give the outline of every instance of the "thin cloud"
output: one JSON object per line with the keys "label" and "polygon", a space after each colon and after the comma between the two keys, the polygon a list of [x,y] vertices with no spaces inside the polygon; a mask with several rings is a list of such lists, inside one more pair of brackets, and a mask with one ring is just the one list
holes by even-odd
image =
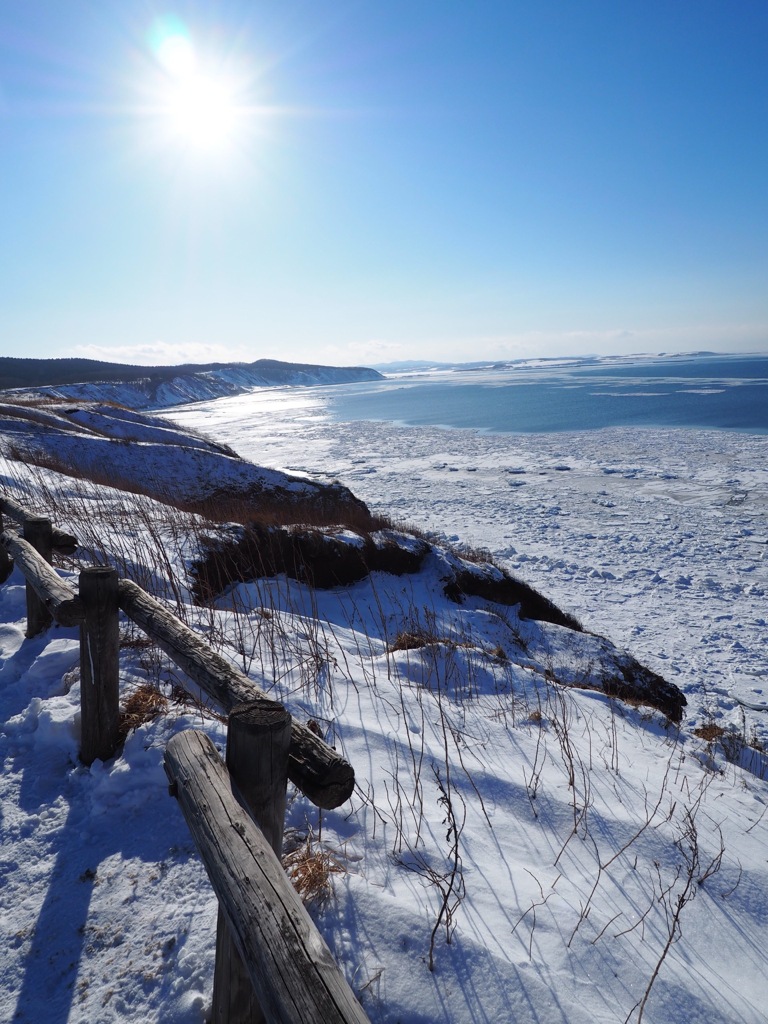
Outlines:
{"label": "thin cloud", "polygon": [[76,348],[76,354],[81,357],[110,362],[120,362],[138,365],[172,365],[186,363],[196,363],[253,361],[254,356],[243,349],[218,344],[198,343],[173,343],[159,341],[132,345],[81,345]]}

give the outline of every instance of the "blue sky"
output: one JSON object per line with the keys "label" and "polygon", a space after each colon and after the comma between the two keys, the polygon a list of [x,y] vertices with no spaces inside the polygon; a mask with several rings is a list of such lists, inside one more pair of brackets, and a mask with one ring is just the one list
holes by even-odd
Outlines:
{"label": "blue sky", "polygon": [[[383,0],[320,2],[278,0],[191,0],[168,6],[143,0],[0,0],[0,355],[81,356],[141,363],[275,358],[343,364],[412,359],[472,360],[601,352],[768,349],[768,4],[763,0],[536,0]],[[172,57],[179,52],[220,106],[203,96],[181,122],[174,90],[187,72]]]}

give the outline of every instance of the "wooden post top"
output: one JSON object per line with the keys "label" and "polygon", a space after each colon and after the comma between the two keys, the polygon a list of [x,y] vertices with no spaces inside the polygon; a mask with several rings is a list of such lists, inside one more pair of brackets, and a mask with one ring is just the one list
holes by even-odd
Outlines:
{"label": "wooden post top", "polygon": [[285,725],[292,717],[285,707],[264,695],[237,705],[230,711],[229,718],[230,725],[236,722],[238,726],[248,727],[267,728]]}

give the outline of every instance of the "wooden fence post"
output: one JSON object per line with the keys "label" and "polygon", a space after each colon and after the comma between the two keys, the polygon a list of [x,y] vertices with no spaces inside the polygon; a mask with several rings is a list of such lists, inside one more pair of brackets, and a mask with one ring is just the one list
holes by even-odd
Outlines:
{"label": "wooden fence post", "polygon": [[[291,715],[286,709],[266,700],[255,700],[237,706],[229,715],[226,762],[230,775],[237,788],[241,802],[259,827],[277,856],[281,858],[286,802],[288,755],[291,738]],[[219,908],[213,992],[212,1024],[260,1024],[265,1018],[256,998],[250,978],[230,934],[223,912]]]}
{"label": "wooden fence post", "polygon": [[115,568],[97,566],[83,569],[79,578],[79,594],[86,614],[80,630],[81,695],[81,735],[80,758],[88,766],[97,758],[105,760],[114,755],[119,741],[119,630],[118,577]]}
{"label": "wooden fence post", "polygon": [[263,833],[245,808],[236,785],[209,736],[191,729],[173,735],[166,748],[165,767],[172,795],[177,798],[224,914],[269,1024],[371,1024]]}
{"label": "wooden fence post", "polygon": [[[12,561],[4,546],[0,544],[0,584],[4,583],[11,574],[13,567]],[[4,529],[3,516],[0,511],[0,534]]]}
{"label": "wooden fence post", "polygon": [[[24,524],[23,531],[23,537],[48,563],[52,564],[52,526],[50,520],[37,516],[29,516]],[[47,629],[52,624],[52,616],[29,582],[26,585],[27,625],[26,637],[33,637]]]}

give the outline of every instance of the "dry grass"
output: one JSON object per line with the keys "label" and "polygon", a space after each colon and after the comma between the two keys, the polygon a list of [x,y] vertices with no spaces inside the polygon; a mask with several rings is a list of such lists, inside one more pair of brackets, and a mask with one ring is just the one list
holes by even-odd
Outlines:
{"label": "dry grass", "polygon": [[465,571],[456,572],[445,584],[444,591],[449,598],[459,603],[467,596],[473,596],[502,605],[510,606],[519,605],[520,618],[549,622],[579,632],[584,632],[583,627],[573,615],[564,611],[528,584],[500,569],[498,578],[491,578],[481,572]]}
{"label": "dry grass", "polygon": [[323,529],[305,525],[289,527],[265,524],[252,518],[237,540],[226,537],[202,537],[203,556],[192,564],[193,593],[202,604],[234,583],[284,574],[291,578],[318,588],[328,588],[355,583],[377,570],[399,575],[418,572],[428,551],[426,542],[414,549],[400,545],[394,537],[383,543],[375,543],[370,527],[380,528],[381,520],[370,520],[365,530],[354,529],[360,543],[352,544],[337,536],[338,526],[343,525],[351,531],[350,523],[339,523]]}
{"label": "dry grass", "polygon": [[506,574],[506,571],[499,561],[490,550],[480,546],[461,543],[453,545],[447,545],[448,549],[457,556],[464,561],[475,565],[482,566],[490,565],[502,572]]}
{"label": "dry grass", "polygon": [[713,742],[723,737],[727,731],[722,727],[711,722],[693,729],[693,734],[707,742]]}
{"label": "dry grass", "polygon": [[154,720],[168,711],[168,699],[150,683],[143,684],[127,698],[120,712],[120,725],[119,730],[122,741],[126,739],[130,733],[141,725]]}
{"label": "dry grass", "polygon": [[389,646],[390,652],[419,649],[429,645],[440,643],[440,638],[436,635],[422,629],[414,629],[400,632]]}
{"label": "dry grass", "polygon": [[464,648],[473,650],[477,646],[468,640],[458,640],[454,638],[441,636],[427,628],[414,627],[409,630],[399,632],[388,648],[390,652],[411,650],[418,649],[433,645],[441,644],[452,649]]}
{"label": "dry grass", "polygon": [[32,393],[10,393],[6,391],[2,396],[2,401],[4,405],[14,405],[22,408],[33,407],[59,406],[63,403],[61,399],[50,396]]}
{"label": "dry grass", "polygon": [[170,699],[175,707],[192,710],[203,719],[218,721],[224,723],[228,720],[226,715],[219,712],[207,702],[198,698],[184,689],[183,685],[179,684],[173,686]]}
{"label": "dry grass", "polygon": [[[332,875],[346,872],[345,866],[335,854],[326,848],[320,846],[314,833],[311,829],[296,846],[283,856],[282,863],[295,889],[305,905],[322,906],[332,894]],[[297,841],[298,837],[294,832],[292,840]]]}
{"label": "dry grass", "polygon": [[142,651],[156,646],[155,642],[137,626],[129,620],[121,625],[119,639],[120,650],[127,649]]}

